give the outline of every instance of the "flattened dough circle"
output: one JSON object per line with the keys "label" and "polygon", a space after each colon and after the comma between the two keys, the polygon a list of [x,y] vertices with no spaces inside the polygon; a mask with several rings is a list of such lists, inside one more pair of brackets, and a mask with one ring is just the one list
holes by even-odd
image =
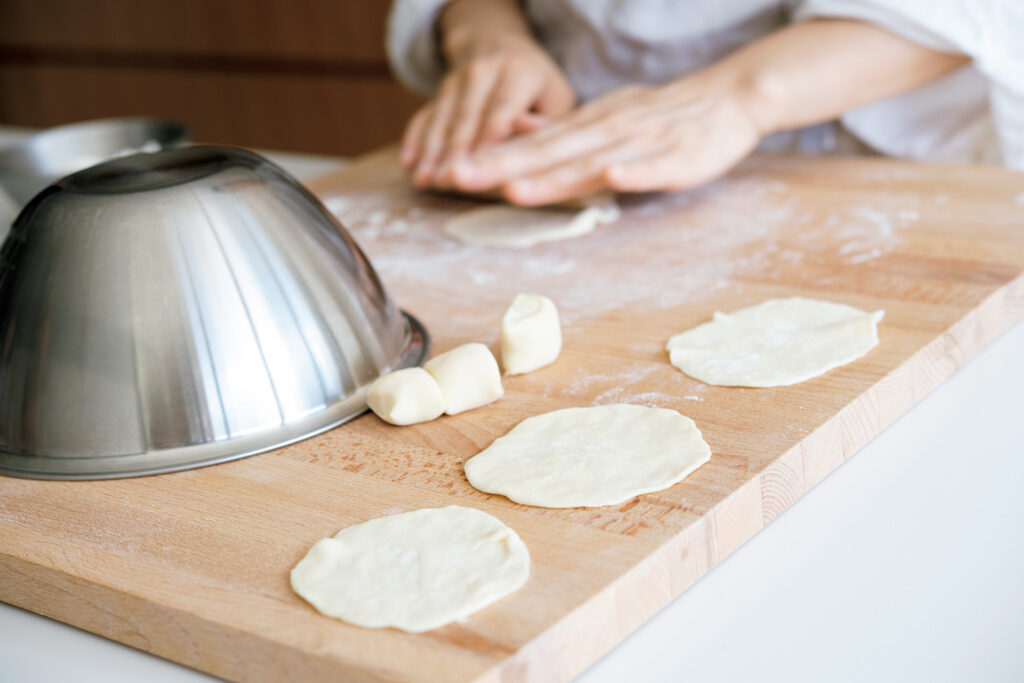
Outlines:
{"label": "flattened dough circle", "polygon": [[597,226],[613,222],[618,219],[620,212],[614,198],[601,196],[581,210],[562,207],[529,208],[504,205],[486,206],[461,213],[450,220],[444,228],[446,234],[465,244],[503,248],[526,248],[539,243],[574,238],[592,232]]}
{"label": "flattened dough circle", "polygon": [[481,491],[503,495],[520,504],[551,508],[596,507],[620,503],[641,494],[662,490],[675,484],[709,460],[710,449],[693,420],[673,410],[622,404],[556,410],[526,419],[465,463],[465,471],[470,483]]}
{"label": "flattened dough circle", "polygon": [[378,518],[340,530],[333,538],[320,539],[290,573],[293,590],[322,613],[365,628],[393,627],[413,633],[427,631],[464,618],[522,587],[529,575],[529,555],[525,545],[515,532],[493,516],[479,510],[458,506],[430,508]]}
{"label": "flattened dough circle", "polygon": [[727,314],[716,312],[711,321],[674,336],[667,343],[671,363],[689,376],[711,385],[761,387],[790,385],[810,379],[861,357],[878,343],[877,325],[884,316],[884,311],[867,312],[842,304],[799,297],[774,299]]}

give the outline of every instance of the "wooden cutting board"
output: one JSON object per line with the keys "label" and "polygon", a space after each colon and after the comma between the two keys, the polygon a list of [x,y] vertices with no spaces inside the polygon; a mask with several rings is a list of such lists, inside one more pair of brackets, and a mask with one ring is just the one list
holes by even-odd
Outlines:
{"label": "wooden cutting board", "polygon": [[[442,221],[473,202],[415,194],[386,152],[366,158],[313,185],[367,252],[396,301],[428,325],[437,352],[471,340],[495,344],[501,313],[518,291],[552,296],[562,311],[566,345],[555,366],[507,380],[503,399],[479,410],[404,429],[388,426],[371,415],[307,441],[270,453],[201,470],[120,481],[44,482],[0,477],[0,599],[226,678],[250,680],[561,680],[579,672],[727,556],[1024,314],[1024,175],[988,168],[928,166],[882,160],[755,158],[709,188],[685,194],[637,197],[624,201],[623,219],[584,238],[514,252],[461,246],[442,236]],[[390,513],[455,503],[487,510],[517,530],[532,552],[532,575],[523,589],[464,622],[421,635],[355,628],[321,616],[289,590],[288,571],[315,541],[346,526]],[[525,417],[557,408],[616,402],[671,407],[695,419],[714,452],[711,461],[679,485],[614,507],[562,510],[530,508],[472,490],[462,474],[462,463]],[[691,380],[669,365],[664,345],[669,336],[708,319],[712,314],[791,294],[886,310],[878,347],[861,360],[798,386],[768,389],[716,388]]]}

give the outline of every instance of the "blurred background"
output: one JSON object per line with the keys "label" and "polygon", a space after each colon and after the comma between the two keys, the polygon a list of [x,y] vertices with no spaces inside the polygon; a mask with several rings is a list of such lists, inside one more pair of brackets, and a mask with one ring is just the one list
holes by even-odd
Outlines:
{"label": "blurred background", "polygon": [[354,155],[397,140],[408,117],[422,100],[397,84],[389,72],[383,44],[389,2],[381,0],[35,0],[0,0],[0,125],[39,128],[95,118],[140,115],[181,120],[193,127],[193,141],[333,155]]}

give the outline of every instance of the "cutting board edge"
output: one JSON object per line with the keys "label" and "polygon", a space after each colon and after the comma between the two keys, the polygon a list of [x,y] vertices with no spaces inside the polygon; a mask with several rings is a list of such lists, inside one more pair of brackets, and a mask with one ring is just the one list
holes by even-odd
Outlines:
{"label": "cutting board edge", "polygon": [[[579,675],[750,539],[939,386],[965,364],[1013,326],[1024,321],[1024,274],[1003,285],[889,374],[878,380],[802,441],[769,464],[702,517],[654,549],[646,558],[529,642],[516,653],[477,678],[475,683],[506,683],[510,681],[567,681]],[[643,582],[653,574],[664,576],[667,583],[663,590],[653,590]],[[692,558],[689,550],[704,545],[692,536],[705,536],[710,553]],[[615,614],[615,630],[604,631],[595,626],[608,624],[607,613]],[[551,660],[562,663],[558,670],[549,669]],[[781,494],[780,481],[790,482]],[[809,464],[808,457],[820,457]]]}
{"label": "cutting board edge", "polygon": [[[979,305],[858,396],[796,446],[774,460],[701,518],[653,550],[644,561],[599,591],[503,661],[482,674],[478,681],[567,680],[583,671],[739,547],[968,361],[1024,316],[1024,274],[997,289]],[[251,680],[276,680],[284,675],[304,678],[343,673],[351,680],[384,680],[387,674],[316,656],[146,598],[89,582],[72,574],[0,551],[0,573],[19,578],[17,596],[6,590],[2,600],[125,644],[220,677]],[[151,632],[157,621],[165,621],[181,633],[211,632],[211,640],[223,640],[226,629],[234,647],[203,650],[197,638],[156,642],[142,633]],[[114,604],[135,614],[148,614],[149,627],[141,628],[129,618],[116,619],[107,605]],[[705,547],[706,553],[690,552]]]}
{"label": "cutting board edge", "polygon": [[[995,339],[1024,317],[1024,274],[1001,287],[936,338],[858,396],[805,439],[761,470],[704,516],[657,547],[640,563],[578,606],[509,657],[480,675],[477,681],[568,680],[587,668],[738,548]],[[298,650],[146,598],[90,582],[65,571],[0,551],[0,574],[19,578],[17,596],[5,590],[4,601],[147,652],[221,677],[251,680],[278,680],[284,675],[307,677],[344,674],[351,680],[387,680],[387,672],[375,672]],[[158,621],[170,622],[181,633],[211,632],[211,640],[223,640],[226,629],[235,647],[201,649],[202,638],[186,638],[187,642],[161,641],[143,635]],[[140,629],[125,616],[126,628],[117,629],[119,621],[105,605],[114,604],[136,614],[149,614],[150,627]]]}
{"label": "cutting board edge", "polygon": [[[15,596],[5,590],[2,601],[175,663],[227,680],[265,681],[296,680],[320,680],[343,673],[348,681],[371,683],[395,680],[387,671],[377,672],[295,649],[287,644],[265,639],[256,634],[138,595],[123,591],[0,551],[0,583],[6,588],[15,584],[9,577],[20,576]],[[139,628],[139,620],[123,614],[146,614],[147,627]],[[225,635],[235,646],[229,649],[224,648]],[[62,600],[47,596],[48,592],[65,596]],[[202,643],[215,643],[205,651]],[[117,606],[120,615],[108,606]]]}

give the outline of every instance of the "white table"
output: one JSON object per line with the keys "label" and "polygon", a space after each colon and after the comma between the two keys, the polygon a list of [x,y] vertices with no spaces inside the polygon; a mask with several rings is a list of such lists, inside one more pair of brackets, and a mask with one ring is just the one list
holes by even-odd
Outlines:
{"label": "white table", "polygon": [[[734,681],[785,682],[1024,681],[1024,324],[1019,324],[579,678],[582,683],[616,683],[629,680],[701,683]],[[0,680],[117,683],[193,683],[214,678],[46,618],[0,603]],[[300,178],[317,176],[339,165],[339,160],[283,154],[270,155]]]}

